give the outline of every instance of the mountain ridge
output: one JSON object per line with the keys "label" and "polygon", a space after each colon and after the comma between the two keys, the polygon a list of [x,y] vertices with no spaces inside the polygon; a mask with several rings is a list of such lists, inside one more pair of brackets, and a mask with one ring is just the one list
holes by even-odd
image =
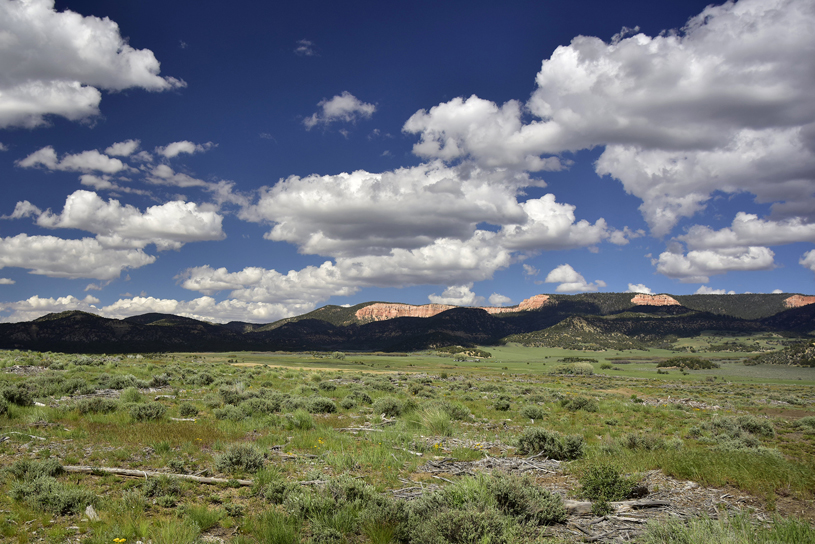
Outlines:
{"label": "mountain ridge", "polygon": [[[665,337],[691,336],[705,330],[721,330],[743,333],[766,331],[805,336],[815,333],[815,297],[795,294],[695,295],[646,295],[627,293],[588,293],[575,295],[537,295],[516,306],[497,311],[491,308],[421,306],[382,302],[367,302],[348,307],[328,305],[308,313],[265,324],[234,322],[218,324],[170,314],[148,313],[117,320],[79,311],[50,314],[28,322],[0,323],[0,349],[29,349],[43,351],[114,353],[169,351],[298,350],[366,350],[399,351],[455,345],[487,345],[510,340],[539,346],[567,342],[582,349],[615,345],[638,349],[658,343]],[[399,314],[415,312],[421,316]]]}

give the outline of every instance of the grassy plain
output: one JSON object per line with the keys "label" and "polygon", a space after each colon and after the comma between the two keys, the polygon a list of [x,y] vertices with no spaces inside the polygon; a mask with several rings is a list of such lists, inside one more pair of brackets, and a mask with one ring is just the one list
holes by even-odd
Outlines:
{"label": "grassy plain", "polygon": [[[608,467],[633,481],[643,481],[657,472],[672,481],[690,480],[726,496],[741,496],[744,511],[721,517],[681,529],[738,532],[735,525],[755,523],[761,513],[774,541],[812,542],[815,517],[815,368],[741,365],[754,351],[705,351],[726,344],[762,349],[779,349],[779,337],[734,337],[712,334],[680,342],[681,355],[698,355],[718,362],[720,367],[708,370],[657,369],[657,362],[679,355],[669,350],[591,352],[517,346],[483,347],[493,357],[484,359],[427,352],[404,354],[257,353],[253,352],[149,354],[142,356],[91,356],[22,352],[0,352],[0,461],[4,493],[0,501],[0,541],[5,542],[182,542],[336,542],[340,543],[551,542],[580,541],[556,509],[559,498],[586,499],[580,478],[596,467]],[[554,456],[548,445],[520,456],[521,437],[572,437],[579,453],[551,473],[532,471],[530,476],[487,474],[473,469],[474,477],[431,472],[427,461],[468,463],[491,458],[510,461],[539,453]],[[124,478],[107,474],[60,473],[55,466],[84,465],[223,478],[215,486],[172,477]],[[630,533],[644,542],[657,542],[661,523]],[[410,501],[393,498],[394,489],[426,488],[421,498]],[[592,373],[563,374],[564,365],[588,363]],[[94,521],[84,511],[92,503],[101,518]],[[733,542],[757,542],[761,531],[746,532],[752,539]],[[650,495],[661,492],[649,483]]]}

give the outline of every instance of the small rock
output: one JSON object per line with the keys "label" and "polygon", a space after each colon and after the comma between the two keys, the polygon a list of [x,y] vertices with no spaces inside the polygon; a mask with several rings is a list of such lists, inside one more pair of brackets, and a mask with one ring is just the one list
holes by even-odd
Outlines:
{"label": "small rock", "polygon": [[100,517],[99,516],[95,510],[92,505],[88,505],[85,511],[85,516],[91,521],[99,521]]}

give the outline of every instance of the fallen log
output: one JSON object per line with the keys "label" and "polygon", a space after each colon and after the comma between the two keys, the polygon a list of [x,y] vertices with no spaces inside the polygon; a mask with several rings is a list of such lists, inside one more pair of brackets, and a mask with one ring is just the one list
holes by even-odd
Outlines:
{"label": "fallen log", "polygon": [[178,474],[139,470],[135,469],[127,469],[108,467],[76,466],[67,465],[62,467],[65,472],[93,474],[100,473],[112,474],[120,476],[146,478],[151,476],[156,477],[164,476],[193,481],[205,484],[215,484],[236,482],[242,486],[249,486],[253,485],[253,480],[230,479],[211,477],[204,477],[185,474]]}
{"label": "fallen log", "polygon": [[[609,503],[616,512],[624,512],[646,508],[658,508],[672,505],[669,501],[651,500],[646,501],[631,500],[627,501],[618,501]],[[584,501],[564,500],[564,506],[567,512],[572,515],[583,515],[591,513],[592,503],[588,501]]]}

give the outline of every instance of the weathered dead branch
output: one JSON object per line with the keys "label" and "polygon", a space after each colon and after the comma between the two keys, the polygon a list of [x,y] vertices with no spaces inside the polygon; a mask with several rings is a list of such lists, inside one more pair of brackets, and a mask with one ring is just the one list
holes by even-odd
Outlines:
{"label": "weathered dead branch", "polygon": [[205,477],[183,474],[166,473],[153,471],[148,471],[133,469],[126,469],[111,467],[103,467],[81,466],[66,465],[62,467],[65,472],[74,473],[96,474],[101,473],[111,474],[119,476],[144,478],[165,476],[175,478],[193,481],[204,484],[237,483],[242,486],[249,486],[253,485],[253,480],[237,479],[230,479],[211,477]]}

